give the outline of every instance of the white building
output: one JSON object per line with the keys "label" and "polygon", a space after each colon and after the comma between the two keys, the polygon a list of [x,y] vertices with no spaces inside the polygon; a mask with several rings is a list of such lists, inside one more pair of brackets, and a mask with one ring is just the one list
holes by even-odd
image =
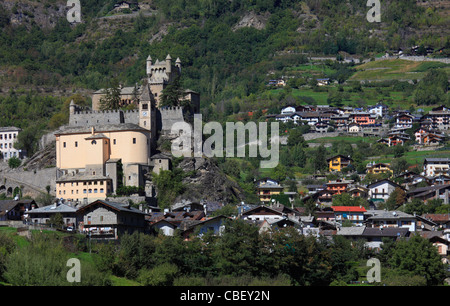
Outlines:
{"label": "white building", "polygon": [[382,200],[386,201],[394,190],[397,188],[405,189],[404,188],[394,182],[391,181],[387,179],[385,179],[373,183],[368,185],[367,187],[369,190],[369,198],[373,200],[376,199]]}
{"label": "white building", "polygon": [[4,160],[8,160],[10,158],[14,156],[19,158],[23,157],[21,155],[21,150],[18,150],[14,148],[14,143],[17,141],[18,135],[21,130],[20,128],[14,127],[0,127],[0,151]]}
{"label": "white building", "polygon": [[447,174],[449,172],[450,168],[450,159],[448,158],[425,158],[423,165],[423,171],[424,169],[423,175],[427,176],[428,177],[433,177],[437,175],[443,174]]}

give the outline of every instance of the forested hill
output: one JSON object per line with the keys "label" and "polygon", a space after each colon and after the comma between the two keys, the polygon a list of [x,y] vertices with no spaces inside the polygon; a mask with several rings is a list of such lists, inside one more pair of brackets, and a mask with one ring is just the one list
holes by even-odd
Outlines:
{"label": "forested hill", "polygon": [[[406,49],[414,45],[429,46],[448,54],[450,45],[448,21],[449,1],[381,0],[381,22],[369,23],[365,17],[369,9],[366,0],[246,0],[139,0],[140,11],[135,11],[135,6],[118,12],[113,9],[118,0],[81,0],[81,23],[70,24],[65,16],[69,8],[66,0],[5,0],[0,3],[0,99],[1,111],[10,122],[1,122],[2,125],[16,124],[23,128],[31,123],[25,118],[34,118],[33,124],[38,124],[41,117],[47,120],[63,108],[63,100],[74,93],[87,93],[109,85],[114,77],[124,85],[133,85],[145,76],[145,61],[149,53],[153,59],[163,60],[167,54],[182,60],[184,87],[200,92],[203,106],[208,106],[237,97],[242,98],[262,91],[269,72],[305,63],[308,56],[350,56],[368,59],[387,50]],[[35,97],[36,93],[52,96],[43,102]],[[17,106],[29,112],[25,115],[17,113]]]}

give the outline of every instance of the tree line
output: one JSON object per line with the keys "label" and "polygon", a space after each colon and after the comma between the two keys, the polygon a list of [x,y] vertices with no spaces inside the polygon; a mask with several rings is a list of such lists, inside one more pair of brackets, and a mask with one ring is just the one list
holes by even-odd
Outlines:
{"label": "tree line", "polygon": [[102,243],[88,242],[83,236],[78,239],[40,233],[33,233],[32,239],[23,246],[18,246],[11,236],[0,232],[0,281],[14,285],[68,285],[65,277],[67,272],[64,266],[68,258],[75,256],[82,259],[82,285],[111,285],[111,276],[120,277],[135,281],[140,284],[152,286],[171,285],[203,285],[232,284],[246,285],[257,280],[259,285],[269,285],[274,284],[311,286],[326,285],[342,285],[353,281],[364,280],[368,270],[366,263],[369,258],[375,257],[379,259],[382,267],[381,282],[373,285],[441,285],[446,275],[444,267],[435,247],[427,239],[414,235],[408,240],[393,241],[385,239],[381,252],[367,249],[362,241],[351,241],[341,236],[334,236],[330,239],[302,235],[296,229],[289,227],[280,229],[270,233],[259,233],[257,227],[242,220],[228,220],[221,236],[214,236],[211,231],[201,236],[191,235],[189,242],[176,233],[174,237],[134,233],[123,235],[118,242]]}

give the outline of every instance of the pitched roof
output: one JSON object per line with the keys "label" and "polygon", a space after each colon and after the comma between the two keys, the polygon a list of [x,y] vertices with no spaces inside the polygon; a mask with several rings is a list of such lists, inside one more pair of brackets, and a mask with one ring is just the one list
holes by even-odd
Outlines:
{"label": "pitched roof", "polygon": [[129,204],[125,204],[103,200],[97,200],[93,202],[82,207],[78,209],[78,213],[85,210],[89,207],[99,204],[105,206],[106,206],[116,211],[133,213],[145,215],[146,213],[143,212],[133,207],[129,206]]}
{"label": "pitched roof", "polygon": [[53,204],[38,208],[28,211],[29,214],[48,213],[76,213],[77,209],[73,207],[69,206],[65,204]]}
{"label": "pitched roof", "polygon": [[334,211],[335,212],[366,212],[366,210],[364,207],[356,206],[332,206],[332,208]]}
{"label": "pitched roof", "polygon": [[0,216],[1,216],[6,214],[6,211],[10,211],[19,204],[28,204],[35,203],[35,201],[33,200],[0,200]]}

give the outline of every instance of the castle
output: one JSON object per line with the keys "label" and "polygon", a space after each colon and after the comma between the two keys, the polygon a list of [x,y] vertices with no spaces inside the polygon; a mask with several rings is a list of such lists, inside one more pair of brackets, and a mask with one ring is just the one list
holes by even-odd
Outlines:
{"label": "castle", "polygon": [[[146,61],[146,73],[147,77],[144,83],[148,84],[150,88],[150,99],[155,102],[155,107],[160,108],[160,98],[163,91],[167,85],[173,82],[176,78],[181,76],[181,61],[178,57],[173,65],[171,57],[169,53],[164,61],[156,60],[154,63],[149,55]],[[120,87],[121,106],[127,106],[131,104],[137,106],[138,102],[137,98],[143,93],[143,86],[138,86],[137,84],[133,87]],[[195,113],[199,113],[200,101],[199,94],[191,90],[185,90],[185,95],[184,99],[189,101]],[[93,93],[92,100],[92,110],[101,110],[100,100],[105,96],[105,89],[101,89]]]}
{"label": "castle", "polygon": [[[54,133],[56,138],[56,197],[72,201],[81,201],[86,203],[115,194],[121,186],[145,187],[145,175],[153,169],[152,153],[159,134],[169,132],[173,123],[185,120],[182,107],[160,107],[160,97],[163,90],[177,77],[181,74],[181,62],[178,58],[173,67],[170,56],[168,55],[165,61],[153,63],[149,55],[146,67],[147,77],[137,91],[133,90],[133,98],[130,98],[130,88],[122,88],[122,107],[133,103],[137,108],[129,110],[100,110],[100,100],[104,91],[95,92],[92,99],[92,110],[83,110],[72,102],[69,108],[70,116],[68,125],[62,127]],[[199,95],[192,91],[186,91],[185,99],[190,101],[193,111],[198,113],[199,105]]]}

